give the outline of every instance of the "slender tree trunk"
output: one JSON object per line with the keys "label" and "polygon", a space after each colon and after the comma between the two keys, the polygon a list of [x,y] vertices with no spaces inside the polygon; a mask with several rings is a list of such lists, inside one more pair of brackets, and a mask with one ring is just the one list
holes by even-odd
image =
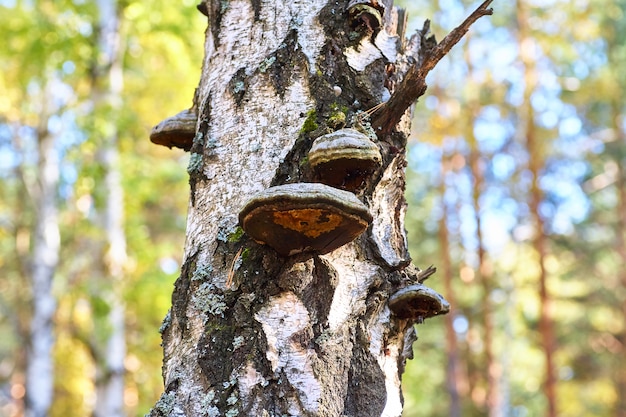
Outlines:
{"label": "slender tree trunk", "polygon": [[[493,351],[493,307],[491,299],[491,293],[493,288],[492,279],[492,268],[486,252],[483,237],[480,199],[484,189],[484,165],[474,132],[474,122],[478,114],[480,105],[475,97],[469,97],[466,107],[466,119],[464,135],[470,147],[468,162],[472,183],[472,204],[475,217],[477,248],[477,278],[483,289],[481,304],[482,310],[484,355],[486,376],[486,388],[485,403],[489,417],[500,417],[498,385],[500,370]],[[473,83],[475,75],[469,52],[470,39],[465,46],[465,57],[468,68],[468,82]]]}
{"label": "slender tree trunk", "polygon": [[[454,329],[454,314],[450,314],[445,317],[446,333],[446,352],[447,356],[446,379],[446,387],[450,398],[449,413],[450,417],[461,417],[460,380],[460,358],[456,332]],[[445,296],[452,306],[456,305],[455,296],[452,283],[453,279],[452,261],[450,255],[449,240],[448,235],[449,231],[447,223],[447,205],[444,199],[446,188],[446,177],[449,171],[449,161],[446,161],[446,156],[442,155],[441,180],[439,193],[442,199],[441,206],[442,214],[439,223],[439,235],[441,272],[443,276],[445,292]]]}
{"label": "slender tree trunk", "polygon": [[[623,264],[626,264],[626,239],[624,234],[626,229],[626,172],[624,169],[624,163],[626,163],[625,151],[626,145],[626,137],[619,123],[621,116],[621,103],[612,102],[613,112],[612,120],[613,124],[612,128],[617,134],[617,141],[621,150],[618,154],[617,167],[618,167],[616,189],[617,187],[617,208],[616,250]],[[620,342],[621,350],[616,356],[617,362],[614,371],[615,386],[617,393],[616,417],[626,417],[626,331],[622,330],[618,337]],[[619,268],[619,280],[626,289],[626,270]],[[626,299],[623,299],[621,307],[625,323],[626,321]]]}
{"label": "slender tree trunk", "polygon": [[30,417],[46,417],[52,403],[54,377],[52,352],[54,341],[53,319],[56,309],[56,301],[52,292],[53,277],[59,261],[60,241],[56,198],[59,178],[59,161],[54,137],[46,129],[47,117],[42,117],[42,127],[37,131],[38,152],[37,180],[33,192],[36,214],[32,258],[31,262],[32,312],[30,327],[30,340],[27,357],[26,382],[26,403],[25,416]]}
{"label": "slender tree trunk", "polygon": [[[539,211],[539,205],[543,197],[538,185],[538,170],[536,166],[530,170],[533,175],[531,196],[530,199],[530,210],[537,235],[533,239],[533,245],[537,253],[539,265],[539,289],[540,311],[539,326],[545,358],[545,370],[546,374],[545,385],[545,394],[548,401],[548,409],[546,415],[550,417],[555,417],[558,415],[557,411],[556,384],[557,382],[554,361],[554,354],[556,347],[554,338],[552,304],[552,300],[547,288],[547,273],[545,263],[547,252],[547,239],[544,232],[544,222]],[[528,145],[531,158],[538,156],[536,150],[530,144],[535,139],[533,133],[527,136]]]}
{"label": "slender tree trunk", "polygon": [[107,195],[104,211],[103,224],[106,234],[106,243],[107,249],[104,257],[105,281],[101,286],[106,292],[103,298],[108,303],[109,309],[107,320],[106,339],[103,346],[96,350],[100,356],[96,358],[96,389],[97,399],[94,411],[95,417],[124,417],[124,384],[126,347],[125,336],[125,309],[122,293],[124,285],[124,268],[127,259],[125,234],[123,225],[124,211],[124,199],[119,162],[117,121],[121,106],[121,95],[123,87],[123,75],[121,62],[118,6],[115,0],[98,0],[99,19],[98,48],[100,56],[94,99],[94,108],[104,110],[104,116],[109,118],[106,136],[102,138],[101,162],[105,173],[104,184]]}
{"label": "slender tree trunk", "polygon": [[[498,385],[500,374],[500,369],[493,351],[493,308],[491,299],[492,285],[492,268],[486,253],[483,237],[480,201],[484,184],[484,169],[472,127],[474,123],[468,123],[468,131],[466,135],[470,144],[469,166],[473,180],[472,202],[475,215],[478,262],[478,279],[482,286],[483,292],[482,305],[484,354],[486,370],[486,404],[489,417],[500,417]],[[470,104],[470,114],[474,114],[473,109],[474,105]]]}
{"label": "slender tree trunk", "polygon": [[[419,65],[418,85],[448,47],[437,51],[425,30],[417,33],[407,45],[403,41],[404,15],[392,7],[391,1],[310,1],[279,2],[267,0],[221,2],[210,0],[198,7],[209,17],[203,71],[194,101],[198,119],[189,162],[191,193],[183,268],[174,288],[171,309],[162,326],[165,392],[151,411],[150,416],[400,416],[402,409],[400,378],[406,358],[412,357],[413,323],[448,309],[441,297],[419,285],[420,275],[410,264],[404,227],[404,182],[405,148],[410,118],[409,106],[423,91],[407,101],[397,93],[411,87],[401,81],[409,69]],[[364,185],[354,193],[374,218],[367,230],[356,239],[326,254],[310,251],[284,256],[252,239],[238,227],[238,216],[248,200],[274,185],[294,199],[305,186],[301,184],[320,180],[307,156],[314,139],[347,125],[366,133],[381,153],[381,166],[366,177]],[[262,229],[267,234],[296,230],[311,232],[306,221],[284,222],[285,216],[297,215],[278,204],[270,212],[277,223]],[[411,284],[427,295],[412,297],[417,315],[390,309],[388,299]],[[316,195],[304,211],[313,212],[329,205]],[[375,115],[370,126],[367,110]]]}
{"label": "slender tree trunk", "polygon": [[533,239],[533,245],[536,251],[539,270],[538,280],[540,309],[539,316],[539,327],[545,358],[545,392],[547,403],[547,417],[554,417],[558,415],[557,409],[556,378],[554,359],[554,354],[556,347],[553,326],[552,300],[547,287],[548,278],[545,263],[548,242],[545,232],[545,223],[539,209],[543,197],[543,193],[539,185],[540,174],[544,164],[543,152],[537,138],[534,117],[534,111],[531,101],[531,96],[536,86],[538,75],[535,68],[535,54],[533,41],[528,32],[527,21],[528,17],[526,7],[522,0],[517,0],[517,11],[521,57],[524,67],[524,79],[525,85],[522,118],[523,133],[529,157],[528,169],[532,175],[529,206],[531,219],[535,232]]}

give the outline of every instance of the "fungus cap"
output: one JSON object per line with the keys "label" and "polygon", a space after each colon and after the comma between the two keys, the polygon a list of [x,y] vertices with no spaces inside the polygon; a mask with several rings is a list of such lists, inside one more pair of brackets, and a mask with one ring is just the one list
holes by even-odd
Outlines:
{"label": "fungus cap", "polygon": [[442,295],[422,284],[414,284],[403,288],[394,293],[389,299],[389,308],[396,316],[402,319],[410,319],[418,322],[426,318],[448,313],[450,309],[448,301],[444,299]]}
{"label": "fungus cap", "polygon": [[362,233],[372,221],[372,217],[367,208],[354,194],[317,183],[296,183],[272,187],[260,192],[247,201],[239,214],[240,225],[249,236],[259,243],[268,245],[284,256],[310,251],[324,254],[352,241]]}
{"label": "fungus cap", "polygon": [[363,183],[367,177],[381,165],[382,159],[378,146],[364,134],[354,129],[344,128],[317,138],[309,151],[308,159],[311,166],[322,183],[335,187],[351,191],[357,190]]}
{"label": "fungus cap", "polygon": [[165,119],[155,126],[153,128],[150,135],[151,142],[160,145],[166,146],[170,148],[175,147],[183,149],[187,151],[191,148],[196,131],[197,116],[193,110],[189,109],[181,112],[175,115]]}

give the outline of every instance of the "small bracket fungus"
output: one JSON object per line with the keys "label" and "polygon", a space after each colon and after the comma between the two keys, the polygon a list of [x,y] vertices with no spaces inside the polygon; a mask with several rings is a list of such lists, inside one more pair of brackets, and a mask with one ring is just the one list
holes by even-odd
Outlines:
{"label": "small bracket fungus", "polygon": [[438,315],[448,313],[450,309],[449,303],[438,293],[430,288],[420,284],[414,284],[403,288],[394,293],[389,299],[389,308],[399,319],[409,319],[415,322],[421,323],[424,319]]}
{"label": "small bracket fungus", "polygon": [[160,145],[166,146],[170,148],[175,147],[183,149],[187,151],[191,149],[196,132],[197,116],[193,110],[189,109],[177,114],[162,121],[153,128],[150,135],[151,142]]}
{"label": "small bracket fungus", "polygon": [[348,6],[348,9],[350,16],[354,22],[364,23],[370,30],[375,30],[382,26],[382,15],[383,17],[385,7],[383,3],[376,0],[351,0]]}
{"label": "small bracket fungus", "polygon": [[269,188],[255,195],[245,204],[239,215],[240,225],[249,236],[259,243],[268,245],[284,256],[310,251],[324,254],[352,241],[362,233],[372,221],[372,217],[367,208],[354,194],[317,183],[294,183]]}
{"label": "small bracket fungus", "polygon": [[362,133],[354,129],[345,128],[320,137],[315,140],[308,155],[308,159],[320,182],[338,188],[354,191],[360,187],[368,176],[372,174],[382,163],[382,159],[378,146]]}

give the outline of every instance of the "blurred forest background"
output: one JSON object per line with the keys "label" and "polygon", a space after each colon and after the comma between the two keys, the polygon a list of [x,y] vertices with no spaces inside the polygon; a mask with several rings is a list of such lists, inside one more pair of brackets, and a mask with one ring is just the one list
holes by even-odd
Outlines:
{"label": "blurred forest background", "polygon": [[[495,0],[493,17],[482,18],[430,75],[428,92],[416,105],[413,136],[408,150],[407,227],[413,261],[422,268],[434,263],[439,272],[428,282],[453,304],[451,314],[419,324],[415,355],[403,378],[407,416],[626,416],[626,194],[624,164],[626,157],[626,0]],[[196,0],[121,1],[115,9],[111,0],[0,0],[0,387],[0,416],[23,416],[29,373],[50,383],[49,416],[86,416],[103,409],[104,392],[119,392],[128,417],[146,414],[162,391],[159,326],[168,309],[183,250],[188,193],[186,153],[152,145],[147,138],[152,125],[190,106],[200,73],[206,18],[196,10]],[[459,0],[404,0],[414,30],[428,18],[439,41],[478,4]]]}

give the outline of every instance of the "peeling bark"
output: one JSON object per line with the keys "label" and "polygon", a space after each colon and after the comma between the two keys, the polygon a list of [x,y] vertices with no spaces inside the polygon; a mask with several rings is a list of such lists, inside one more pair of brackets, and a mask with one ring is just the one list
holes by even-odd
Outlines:
{"label": "peeling bark", "polygon": [[[162,326],[165,392],[151,411],[149,416],[399,416],[402,412],[401,377],[405,361],[412,356],[415,319],[395,317],[386,303],[394,291],[419,280],[407,272],[410,262],[404,225],[404,189],[405,145],[410,126],[410,103],[404,108],[395,107],[397,120],[385,131],[374,129],[368,115],[394,95],[395,88],[415,63],[424,61],[420,31],[405,46],[403,13],[394,8],[391,0],[370,3],[369,16],[348,11],[348,0],[328,2],[324,0],[284,2],[238,0],[227,2],[207,0],[198,8],[209,17],[202,76],[194,100],[198,118],[188,169],[191,189],[184,265],[173,292],[171,309]],[[357,128],[368,135],[380,149],[383,162],[357,193],[375,219],[369,229],[355,240],[325,255],[310,252],[284,257],[246,236],[238,226],[238,214],[250,196],[271,186],[316,180],[306,158],[315,138],[345,126]]]}

